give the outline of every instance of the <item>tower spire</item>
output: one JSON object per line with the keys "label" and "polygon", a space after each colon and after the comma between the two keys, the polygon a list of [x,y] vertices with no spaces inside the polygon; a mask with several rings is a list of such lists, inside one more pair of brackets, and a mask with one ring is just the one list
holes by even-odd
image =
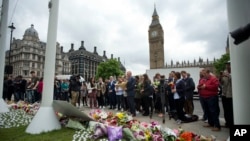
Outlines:
{"label": "tower spire", "polygon": [[150,26],[152,26],[160,24],[159,19],[159,17],[156,9],[156,5],[154,2],[154,11],[152,17],[152,21]]}

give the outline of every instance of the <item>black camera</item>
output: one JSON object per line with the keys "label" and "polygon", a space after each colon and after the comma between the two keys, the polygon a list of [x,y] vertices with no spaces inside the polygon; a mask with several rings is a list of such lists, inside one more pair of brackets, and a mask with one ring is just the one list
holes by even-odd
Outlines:
{"label": "black camera", "polygon": [[239,28],[231,32],[230,33],[232,37],[232,38],[236,39],[234,41],[234,44],[238,45],[239,44],[248,39],[250,35],[250,24],[249,22],[246,26],[242,27]]}
{"label": "black camera", "polygon": [[163,84],[165,83],[165,76],[163,75],[161,75],[160,79],[160,83]]}

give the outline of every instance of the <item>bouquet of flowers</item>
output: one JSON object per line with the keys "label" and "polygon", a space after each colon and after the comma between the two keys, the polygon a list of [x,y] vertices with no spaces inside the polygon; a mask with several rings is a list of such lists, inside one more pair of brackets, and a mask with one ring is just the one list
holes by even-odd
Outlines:
{"label": "bouquet of flowers", "polygon": [[9,105],[12,109],[17,110],[15,109],[20,109],[24,110],[27,114],[34,115],[35,115],[40,107],[40,104],[39,103],[29,104],[23,101],[19,101],[18,103],[13,103]]}

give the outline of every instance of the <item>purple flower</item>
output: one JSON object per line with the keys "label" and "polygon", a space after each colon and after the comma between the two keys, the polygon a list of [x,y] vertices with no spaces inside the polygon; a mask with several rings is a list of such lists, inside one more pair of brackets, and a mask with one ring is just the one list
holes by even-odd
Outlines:
{"label": "purple flower", "polygon": [[95,130],[93,131],[95,131],[93,137],[94,139],[98,139],[100,137],[107,135],[107,129],[105,125],[98,123],[100,124],[96,124]]}
{"label": "purple flower", "polygon": [[108,126],[107,130],[108,128],[108,137],[109,141],[115,141],[121,139],[122,139],[122,134],[123,136],[122,131],[122,126],[118,127],[112,126]]}

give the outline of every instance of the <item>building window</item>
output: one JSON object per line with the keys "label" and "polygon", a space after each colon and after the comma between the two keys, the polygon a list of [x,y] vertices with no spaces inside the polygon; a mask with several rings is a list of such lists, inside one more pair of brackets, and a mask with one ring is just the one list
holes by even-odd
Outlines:
{"label": "building window", "polygon": [[24,59],[29,59],[30,55],[31,54],[24,54]]}
{"label": "building window", "polygon": [[40,71],[37,71],[37,76],[40,77]]}
{"label": "building window", "polygon": [[30,51],[30,48],[29,47],[25,47],[25,51]]}
{"label": "building window", "polygon": [[35,68],[35,63],[32,63],[32,68]]}
{"label": "building window", "polygon": [[29,62],[24,62],[23,66],[24,64],[24,67],[29,67]]}
{"label": "building window", "polygon": [[33,54],[32,57],[33,60],[35,60],[35,54]]}
{"label": "building window", "polygon": [[24,70],[23,72],[24,76],[27,76],[29,74],[28,70]]}

